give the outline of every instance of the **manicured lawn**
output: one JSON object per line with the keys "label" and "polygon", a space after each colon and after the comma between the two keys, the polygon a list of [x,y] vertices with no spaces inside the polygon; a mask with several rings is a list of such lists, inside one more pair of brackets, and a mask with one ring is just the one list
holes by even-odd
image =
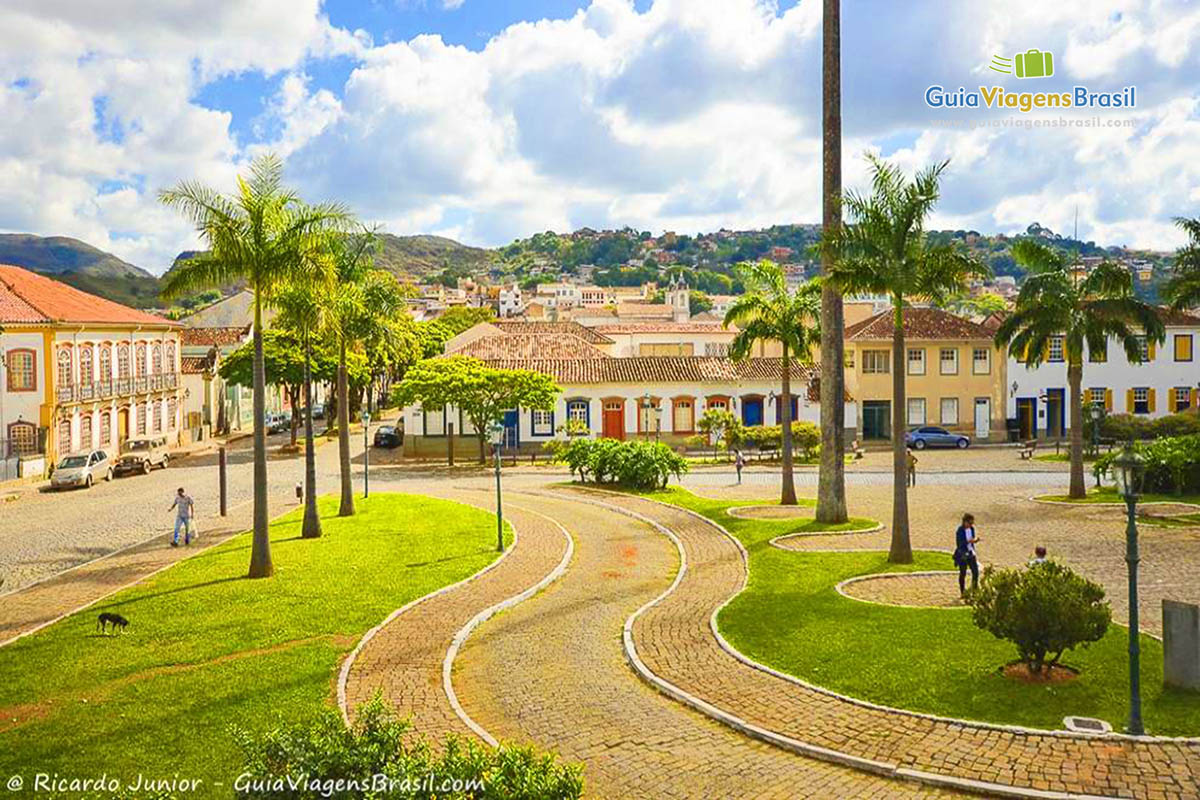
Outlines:
{"label": "manicured lawn", "polygon": [[[1068,452],[1061,452],[1059,453],[1052,453],[1034,456],[1034,460],[1046,462],[1066,463],[1070,461],[1070,456]],[[1085,453],[1083,459],[1085,463],[1090,463],[1096,460],[1094,457]]]}
{"label": "manicured lawn", "polygon": [[[850,577],[881,572],[953,569],[949,555],[919,551],[912,566],[889,565],[883,552],[843,553],[787,552],[766,543],[780,533],[779,522],[749,521],[727,515],[724,509],[741,503],[703,499],[676,487],[650,496],[695,510],[727,528],[745,544],[751,558],[749,587],[724,609],[717,620],[722,634],[739,650],[758,661],[834,691],[882,704],[952,717],[1060,730],[1063,717],[1072,714],[1101,717],[1120,729],[1127,714],[1127,629],[1113,625],[1102,641],[1064,656],[1064,662],[1083,671],[1075,681],[1047,687],[1016,683],[998,674],[999,667],[1016,658],[1016,648],[974,627],[969,609],[905,609],[863,603],[838,595],[833,586]],[[1200,732],[1200,693],[1162,691],[1162,646],[1157,640],[1142,637],[1143,717],[1151,734],[1194,735]]]}
{"label": "manicured lawn", "polygon": [[[303,721],[333,701],[338,664],[363,633],[404,603],[475,573],[495,559],[495,516],[460,504],[413,495],[383,494],[357,500],[358,516],[336,518],[337,498],[321,498],[324,536],[316,540],[299,540],[299,511],[272,523],[272,550],[277,573],[271,580],[245,580],[250,542],[246,533],[32,636],[0,649],[0,774],[37,771],[73,776],[116,775],[130,780],[138,774],[205,778],[207,786],[232,779],[240,763],[228,726],[262,729],[277,721]],[[112,609],[131,620],[126,634],[104,637],[95,632],[96,614]]]}
{"label": "manicured lawn", "polygon": [[[1069,503],[1086,504],[1106,503],[1111,504],[1124,504],[1124,499],[1115,487],[1106,486],[1099,489],[1091,488],[1085,498],[1079,499],[1071,498],[1065,494],[1054,494],[1040,495],[1035,499]],[[1174,502],[1200,504],[1200,495],[1192,494],[1177,495],[1171,494],[1147,493],[1139,496],[1139,503],[1154,502]]]}

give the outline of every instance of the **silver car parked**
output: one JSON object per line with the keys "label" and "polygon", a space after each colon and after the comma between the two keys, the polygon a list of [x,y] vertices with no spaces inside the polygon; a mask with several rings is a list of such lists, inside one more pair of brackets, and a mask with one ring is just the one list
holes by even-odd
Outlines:
{"label": "silver car parked", "polygon": [[67,456],[60,460],[51,477],[51,488],[58,489],[73,487],[91,487],[96,480],[101,479],[111,481],[113,477],[113,466],[109,457],[105,451],[99,449]]}

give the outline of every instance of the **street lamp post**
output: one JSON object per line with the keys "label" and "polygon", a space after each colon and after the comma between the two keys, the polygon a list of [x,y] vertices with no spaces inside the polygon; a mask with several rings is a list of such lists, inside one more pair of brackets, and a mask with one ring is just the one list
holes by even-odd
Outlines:
{"label": "street lamp post", "polygon": [[501,482],[501,445],[503,441],[504,426],[498,422],[494,422],[489,430],[494,452],[494,464],[496,487],[497,544],[498,552],[504,552]]}
{"label": "street lamp post", "polygon": [[645,392],[642,398],[640,419],[646,441],[650,440],[649,439],[650,416],[651,400],[649,392]]}
{"label": "street lamp post", "polygon": [[[1093,402],[1086,410],[1091,421],[1091,425],[1093,458],[1099,458],[1100,435],[1105,415],[1105,408],[1102,404]],[[1100,486],[1100,474],[1098,471],[1094,473],[1098,489]]]}
{"label": "street lamp post", "polygon": [[371,418],[369,412],[364,410],[361,416],[364,440],[364,498],[369,497],[369,423]]}
{"label": "street lamp post", "polygon": [[1122,489],[1127,511],[1126,544],[1126,560],[1128,572],[1129,610],[1129,634],[1130,710],[1127,732],[1132,735],[1142,735],[1144,731],[1141,712],[1139,614],[1137,573],[1139,560],[1138,537],[1136,522],[1136,507],[1140,485],[1145,471],[1145,460],[1134,450],[1132,440],[1114,462],[1122,483]]}

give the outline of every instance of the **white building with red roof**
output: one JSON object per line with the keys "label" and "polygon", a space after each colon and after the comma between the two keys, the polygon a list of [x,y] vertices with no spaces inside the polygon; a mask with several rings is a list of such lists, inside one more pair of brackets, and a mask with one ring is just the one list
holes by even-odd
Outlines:
{"label": "white building with red roof", "polygon": [[19,267],[0,264],[0,457],[0,480],[40,470],[64,454],[99,448],[115,456],[126,439],[137,436],[160,436],[176,444],[181,429],[179,380],[181,350],[178,323],[101,298]]}

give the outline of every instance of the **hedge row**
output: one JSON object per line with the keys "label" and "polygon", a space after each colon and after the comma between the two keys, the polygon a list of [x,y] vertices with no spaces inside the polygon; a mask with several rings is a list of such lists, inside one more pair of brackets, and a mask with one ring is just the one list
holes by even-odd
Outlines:
{"label": "hedge row", "polygon": [[687,461],[665,444],[645,441],[622,441],[604,438],[600,439],[577,437],[566,441],[559,440],[548,442],[545,446],[556,462],[566,464],[574,475],[586,482],[589,478],[597,483],[617,484],[630,489],[647,490],[665,487],[673,474],[677,479],[688,470]]}

